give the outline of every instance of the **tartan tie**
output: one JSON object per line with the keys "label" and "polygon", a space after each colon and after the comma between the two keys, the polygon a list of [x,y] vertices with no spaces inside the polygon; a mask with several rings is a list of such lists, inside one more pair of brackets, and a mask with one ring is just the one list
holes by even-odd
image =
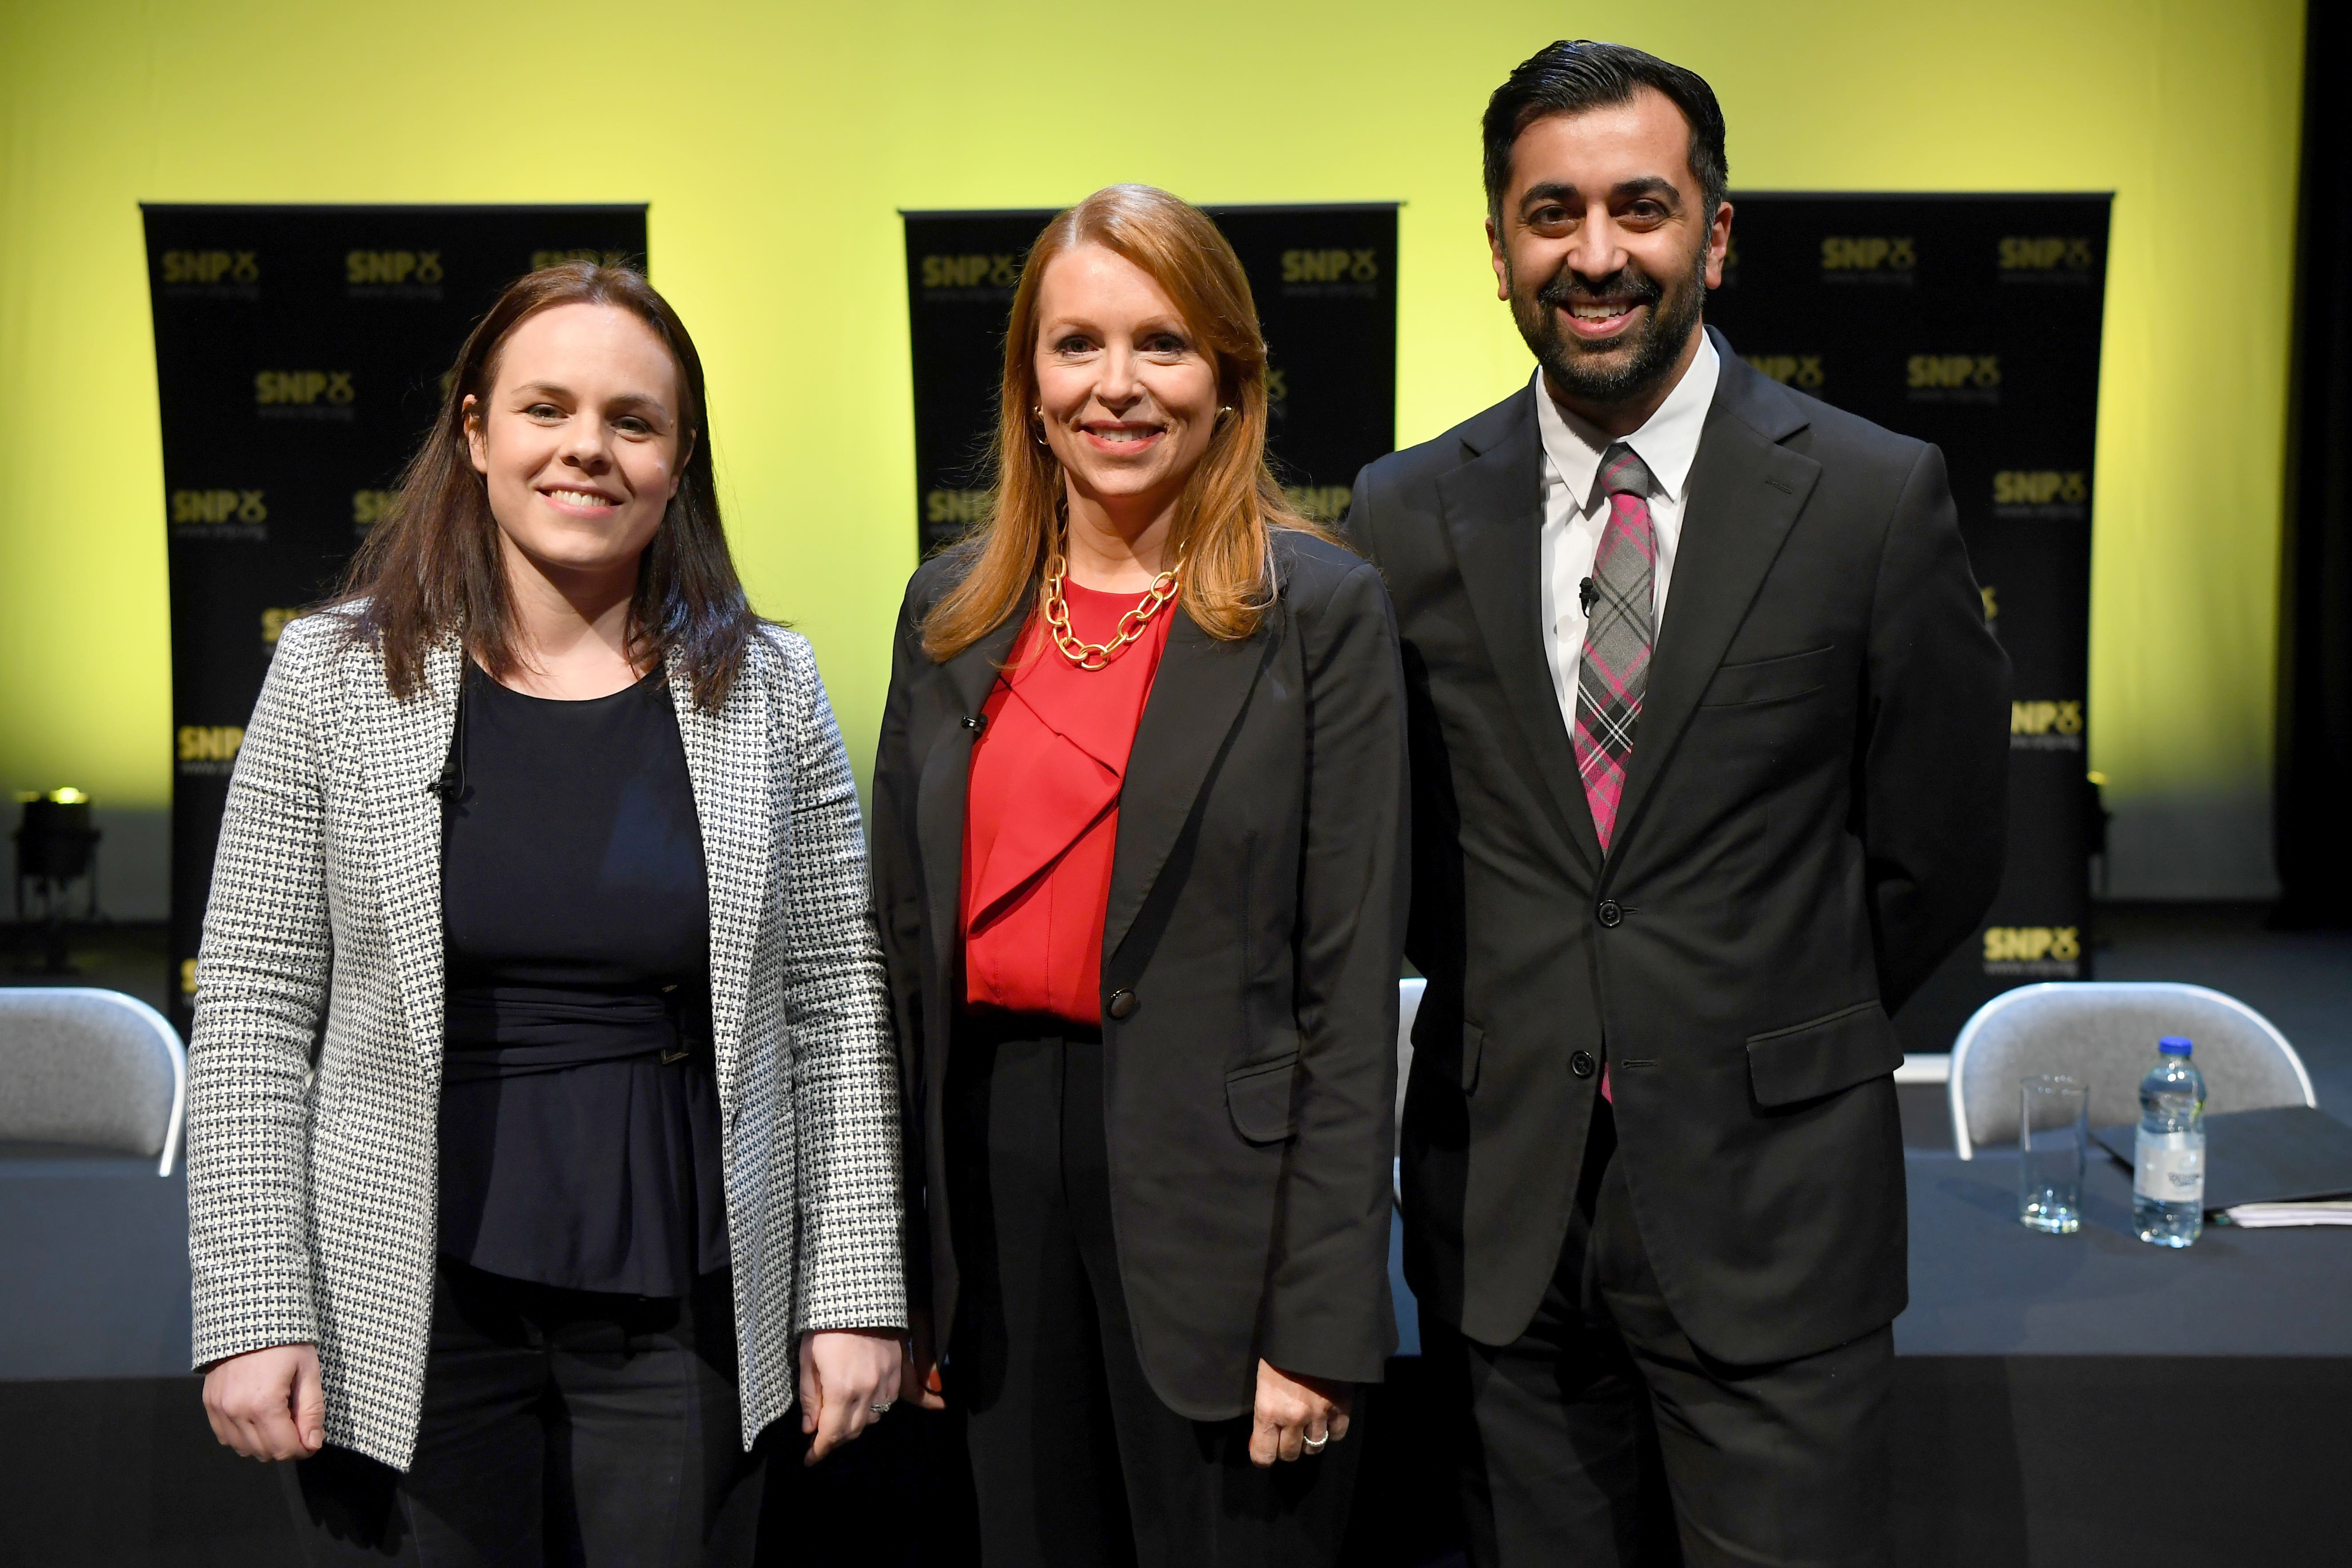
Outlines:
{"label": "tartan tie", "polygon": [[1594,590],[1580,666],[1573,744],[1582,785],[1603,854],[1609,848],[1645,692],[1654,624],[1653,592],[1654,541],[1646,497],[1652,481],[1648,468],[1627,445],[1615,442],[1602,455],[1601,474],[1609,497],[1610,515],[1597,544],[1591,579]]}

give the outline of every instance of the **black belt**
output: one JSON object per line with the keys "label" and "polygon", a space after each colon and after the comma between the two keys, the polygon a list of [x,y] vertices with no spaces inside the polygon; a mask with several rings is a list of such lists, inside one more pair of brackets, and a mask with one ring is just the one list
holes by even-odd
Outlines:
{"label": "black belt", "polygon": [[509,1078],[602,1063],[653,1058],[666,1065],[709,1061],[712,1056],[707,993],[699,986],[677,985],[666,988],[601,993],[518,987],[463,989],[449,993],[445,1018],[445,1081],[458,1082]]}

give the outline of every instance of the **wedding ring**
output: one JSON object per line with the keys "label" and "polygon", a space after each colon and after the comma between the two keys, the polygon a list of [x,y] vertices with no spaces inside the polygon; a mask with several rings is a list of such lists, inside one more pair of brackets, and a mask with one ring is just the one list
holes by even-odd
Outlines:
{"label": "wedding ring", "polygon": [[871,1404],[869,1407],[872,1414],[877,1416],[885,1415],[891,1409],[893,1402],[878,1402]]}
{"label": "wedding ring", "polygon": [[1307,1452],[1318,1452],[1327,1446],[1329,1440],[1329,1436],[1328,1432],[1323,1437],[1304,1440],[1303,1447]]}

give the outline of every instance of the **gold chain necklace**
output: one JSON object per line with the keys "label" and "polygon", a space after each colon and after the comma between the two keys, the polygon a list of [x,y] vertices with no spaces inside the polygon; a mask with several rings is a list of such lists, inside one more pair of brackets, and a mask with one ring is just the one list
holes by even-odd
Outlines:
{"label": "gold chain necklace", "polygon": [[1158,612],[1178,595],[1181,558],[1157,576],[1139,602],[1120,618],[1114,639],[1107,644],[1087,643],[1076,637],[1071,627],[1064,587],[1066,567],[1066,559],[1057,552],[1049,557],[1045,577],[1043,617],[1062,654],[1081,669],[1100,670],[1126,647],[1142,636]]}

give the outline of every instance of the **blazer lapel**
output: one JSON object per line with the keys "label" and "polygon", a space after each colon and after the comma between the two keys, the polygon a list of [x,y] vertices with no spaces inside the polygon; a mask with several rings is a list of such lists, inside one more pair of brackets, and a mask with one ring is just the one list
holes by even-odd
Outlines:
{"label": "blazer lapel", "polygon": [[710,1006],[717,1077],[722,1098],[731,1103],[751,975],[775,844],[771,814],[792,773],[793,758],[771,753],[765,721],[774,671],[748,658],[741,676],[718,712],[698,710],[688,672],[672,664],[667,678],[685,754],[703,844],[709,903]]}
{"label": "blazer lapel", "polygon": [[1718,338],[1723,379],[1707,417],[1691,475],[1665,614],[1650,666],[1649,683],[1633,750],[1610,859],[1613,867],[1634,833],[1668,759],[1822,471],[1813,458],[1778,444],[1808,423],[1794,402],[1747,384],[1756,374]]}
{"label": "blazer lapel", "polygon": [[440,875],[442,802],[434,789],[449,748],[462,666],[459,644],[453,637],[427,653],[424,689],[409,700],[395,700],[385,684],[381,656],[351,658],[344,667],[354,688],[348,695],[359,717],[362,787],[370,804],[376,890],[412,1043],[427,1074],[437,1075],[443,1047],[446,1000]]}
{"label": "blazer lapel", "polygon": [[1556,827],[1572,846],[1590,873],[1602,858],[1542,641],[1540,548],[1542,490],[1540,443],[1530,394],[1521,395],[1522,411],[1503,438],[1478,458],[1439,479],[1437,488],[1461,579],[1488,648],[1493,668],[1517,721]]}
{"label": "blazer lapel", "polygon": [[[960,945],[952,934],[960,931],[963,850],[971,751],[978,731],[960,721],[935,732],[918,763],[916,817],[933,944],[930,956],[934,978],[943,997],[952,982],[953,955]],[[938,669],[952,691],[960,720],[979,715],[1028,613],[1024,606]]]}
{"label": "blazer lapel", "polygon": [[1116,954],[1171,852],[1213,764],[1223,751],[1272,651],[1279,644],[1282,609],[1279,599],[1252,638],[1223,643],[1202,631],[1188,614],[1176,614],[1130,752],[1119,805],[1113,871],[1107,903],[1103,952],[1107,960]]}

